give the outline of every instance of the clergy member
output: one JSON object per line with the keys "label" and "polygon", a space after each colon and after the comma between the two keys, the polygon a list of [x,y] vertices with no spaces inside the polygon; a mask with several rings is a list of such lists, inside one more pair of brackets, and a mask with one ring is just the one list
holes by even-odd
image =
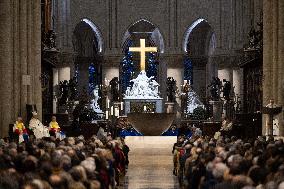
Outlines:
{"label": "clergy member", "polygon": [[52,119],[49,125],[49,131],[50,135],[55,136],[56,136],[56,133],[60,132],[60,127],[57,121],[56,120],[56,116],[52,116]]}
{"label": "clergy member", "polygon": [[32,112],[33,116],[29,123],[29,127],[32,131],[33,129],[34,134],[37,140],[38,139],[43,138],[43,137],[47,137],[51,136],[49,134],[48,128],[43,125],[37,117],[37,112]]}
{"label": "clergy member", "polygon": [[14,125],[13,131],[19,136],[18,138],[18,142],[21,143],[25,141],[27,142],[28,138],[27,130],[26,129],[23,122],[22,117],[19,116],[17,119],[16,123]]}

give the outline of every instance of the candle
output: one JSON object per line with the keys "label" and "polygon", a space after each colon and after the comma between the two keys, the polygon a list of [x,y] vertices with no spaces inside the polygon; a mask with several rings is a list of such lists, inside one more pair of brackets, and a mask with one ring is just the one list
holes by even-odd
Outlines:
{"label": "candle", "polygon": [[123,102],[121,102],[121,110],[123,110]]}
{"label": "candle", "polygon": [[115,108],[115,116],[118,117],[119,117],[119,110],[116,106]]}
{"label": "candle", "polygon": [[106,111],[106,120],[108,120],[108,111]]}
{"label": "candle", "polygon": [[111,111],[111,115],[113,115],[113,106],[111,106],[111,110],[109,111]]}
{"label": "candle", "polygon": [[144,112],[148,111],[147,110],[146,106],[144,104]]}
{"label": "candle", "polygon": [[108,109],[110,105],[110,101],[107,97],[107,107]]}

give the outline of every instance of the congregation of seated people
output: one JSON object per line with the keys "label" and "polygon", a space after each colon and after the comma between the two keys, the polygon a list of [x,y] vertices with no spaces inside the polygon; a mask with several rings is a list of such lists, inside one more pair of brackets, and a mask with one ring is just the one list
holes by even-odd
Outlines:
{"label": "congregation of seated people", "polygon": [[112,139],[111,135],[99,140],[96,135],[87,140],[83,136],[75,137],[68,137],[62,140],[53,136],[40,139],[30,137],[28,141],[19,143],[6,141],[2,139],[0,141],[0,188],[3,189],[104,189],[115,188],[121,184],[120,181],[126,172],[127,162],[126,160],[129,149],[125,144],[123,138]]}
{"label": "congregation of seated people", "polygon": [[284,147],[283,140],[276,140],[272,137],[267,138],[265,137],[259,137],[255,139],[250,139],[246,140],[233,137],[223,137],[213,138],[198,136],[192,136],[190,139],[183,136],[179,136],[173,147],[173,158],[174,168],[173,173],[178,179],[180,188],[187,189],[284,189]]}

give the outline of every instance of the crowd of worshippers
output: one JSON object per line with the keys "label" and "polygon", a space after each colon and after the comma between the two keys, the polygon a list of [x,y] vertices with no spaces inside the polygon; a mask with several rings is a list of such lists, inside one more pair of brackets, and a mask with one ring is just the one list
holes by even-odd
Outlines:
{"label": "crowd of worshippers", "polygon": [[267,138],[263,137],[259,137],[255,139],[242,140],[235,137],[224,137],[214,138],[195,136],[188,138],[181,136],[179,136],[173,147],[173,159],[174,167],[173,174],[178,177],[180,188],[187,189],[284,189],[284,148],[283,139],[276,140],[272,137]]}
{"label": "crowd of worshippers", "polygon": [[87,140],[83,136],[75,137],[68,137],[62,140],[54,137],[49,137],[40,139],[36,139],[32,137],[27,142],[17,143],[0,140],[0,188],[3,189],[106,189],[115,188],[123,183],[121,181],[126,172],[128,164],[128,155],[129,149],[122,138],[113,139],[109,134],[108,136],[100,140],[96,135]]}

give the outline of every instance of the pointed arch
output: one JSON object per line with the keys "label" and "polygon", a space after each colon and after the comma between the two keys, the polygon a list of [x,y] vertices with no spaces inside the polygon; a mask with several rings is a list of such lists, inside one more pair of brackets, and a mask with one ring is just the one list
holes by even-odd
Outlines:
{"label": "pointed arch", "polygon": [[126,48],[127,48],[128,41],[131,37],[131,35],[141,33],[149,34],[152,41],[158,47],[158,51],[161,53],[164,53],[165,47],[164,42],[164,38],[159,28],[154,24],[150,21],[145,19],[141,19],[137,21],[128,26],[122,38],[122,41],[121,46],[123,50]]}
{"label": "pointed arch", "polygon": [[103,38],[101,33],[99,29],[95,23],[89,19],[88,18],[84,18],[80,20],[82,21],[80,22],[86,23],[93,31],[96,37],[98,45],[98,53],[102,53],[104,48],[103,47]]}
{"label": "pointed arch", "polygon": [[[196,20],[186,29],[183,39],[182,46],[182,50],[186,53],[188,53],[188,45],[190,37],[190,36],[195,28],[196,28],[201,24],[203,23],[207,25],[207,26],[212,32],[213,34],[214,32],[212,26],[209,24],[207,20],[203,18],[200,18]],[[214,44],[216,43],[215,41]]]}

